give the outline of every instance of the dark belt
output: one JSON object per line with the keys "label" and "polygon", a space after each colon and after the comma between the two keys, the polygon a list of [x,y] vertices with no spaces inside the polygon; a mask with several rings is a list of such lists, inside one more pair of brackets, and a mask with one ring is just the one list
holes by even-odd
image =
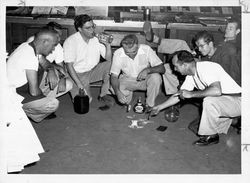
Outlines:
{"label": "dark belt", "polygon": [[230,96],[241,97],[241,93],[222,93],[223,96]]}

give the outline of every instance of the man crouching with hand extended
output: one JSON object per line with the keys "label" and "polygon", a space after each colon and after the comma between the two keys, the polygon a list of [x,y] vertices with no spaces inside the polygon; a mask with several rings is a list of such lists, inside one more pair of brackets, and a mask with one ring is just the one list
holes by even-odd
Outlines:
{"label": "man crouching with hand extended", "polygon": [[161,74],[165,73],[165,69],[160,59],[152,49],[147,45],[142,44],[138,44],[138,39],[135,35],[131,34],[124,37],[121,42],[122,48],[115,51],[111,68],[110,72],[111,74],[111,84],[119,101],[123,104],[129,104],[132,99],[133,91],[138,90],[147,91],[146,96],[146,111],[151,110],[155,103],[155,99],[158,95],[162,80],[161,79]]}
{"label": "man crouching with hand extended", "polygon": [[[154,107],[151,112],[152,115],[156,115],[163,109],[173,105],[177,103],[182,99],[191,98],[204,98],[203,103],[202,115],[201,118],[198,133],[199,139],[192,144],[202,146],[208,145],[215,144],[219,142],[219,133],[224,133],[226,134],[231,124],[233,118],[241,115],[241,88],[224,70],[219,64],[211,62],[206,61],[202,62],[196,62],[192,55],[188,52],[183,50],[175,52],[172,60],[175,70],[186,76],[185,80],[181,87],[180,91],[170,97],[168,100],[161,104]],[[195,88],[199,89],[195,91],[192,90]]]}

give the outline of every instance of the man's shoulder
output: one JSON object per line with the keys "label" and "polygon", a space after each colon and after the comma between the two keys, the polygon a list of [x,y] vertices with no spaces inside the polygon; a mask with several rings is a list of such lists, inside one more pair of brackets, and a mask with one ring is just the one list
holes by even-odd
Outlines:
{"label": "man's shoulder", "polygon": [[146,51],[150,49],[152,49],[149,45],[143,44],[139,44],[139,48],[142,49]]}
{"label": "man's shoulder", "polygon": [[123,52],[123,47],[122,47],[118,48],[118,49],[114,51],[114,55],[118,56],[122,54]]}
{"label": "man's shoulder", "polygon": [[229,41],[225,42],[224,42],[218,45],[217,50],[218,48],[218,52],[221,52],[227,54],[236,54],[236,45],[233,43],[235,42]]}
{"label": "man's shoulder", "polygon": [[211,70],[209,69],[214,68],[221,67],[220,64],[214,62],[208,61],[204,61],[200,62],[197,62],[197,66],[198,68],[203,69],[206,71],[207,70]]}
{"label": "man's shoulder", "polygon": [[79,36],[79,32],[76,32],[74,33],[68,37],[66,38],[65,42],[69,42],[77,40],[77,39]]}

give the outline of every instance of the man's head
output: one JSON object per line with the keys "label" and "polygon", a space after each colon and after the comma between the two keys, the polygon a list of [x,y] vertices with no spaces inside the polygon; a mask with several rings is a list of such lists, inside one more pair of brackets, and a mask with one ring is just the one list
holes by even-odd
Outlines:
{"label": "man's head", "polygon": [[96,26],[93,21],[91,17],[85,14],[80,15],[76,16],[74,20],[74,24],[76,31],[79,31],[82,36],[87,39],[93,38],[94,36],[95,28]]}
{"label": "man's head", "polygon": [[59,36],[59,43],[62,35],[62,26],[61,25],[57,23],[52,21],[53,22],[49,22],[44,28],[45,29],[53,30],[57,31],[57,32]]}
{"label": "man's head", "polygon": [[193,71],[193,67],[195,64],[195,60],[192,54],[189,52],[185,50],[181,50],[179,51],[175,51],[177,52],[173,53],[172,63],[174,67],[174,70],[178,72],[183,75],[190,75],[194,74]]}
{"label": "man's head", "polygon": [[196,45],[203,56],[212,56],[214,52],[214,40],[213,35],[209,33],[206,31],[201,31],[197,33],[195,37],[195,41]]}
{"label": "man's head", "polygon": [[36,49],[37,54],[40,54],[46,56],[50,54],[55,48],[59,41],[59,36],[57,31],[53,30],[45,29],[41,29],[35,36],[34,42]]}
{"label": "man's head", "polygon": [[126,36],[122,39],[121,44],[122,46],[126,55],[130,57],[132,59],[134,59],[137,54],[139,48],[138,43],[138,38],[133,34],[131,34]]}
{"label": "man's head", "polygon": [[227,24],[225,31],[225,36],[224,34],[225,40],[226,41],[231,40],[235,40],[237,35],[240,33],[241,27],[241,26],[238,20],[234,19],[230,19]]}
{"label": "man's head", "polygon": [[45,28],[50,29],[48,30],[53,30],[57,31],[60,36],[62,35],[62,26],[61,25],[57,23],[52,21],[53,22],[49,22],[46,26]]}

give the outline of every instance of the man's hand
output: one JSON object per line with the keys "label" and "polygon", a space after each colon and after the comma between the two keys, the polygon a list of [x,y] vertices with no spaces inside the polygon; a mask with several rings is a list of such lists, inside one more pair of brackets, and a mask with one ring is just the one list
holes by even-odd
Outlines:
{"label": "man's hand", "polygon": [[149,73],[149,68],[146,68],[144,69],[139,73],[137,77],[137,81],[145,80]]}
{"label": "man's hand", "polygon": [[156,116],[160,111],[161,110],[159,105],[155,106],[154,106],[151,111],[150,114],[152,116]]}
{"label": "man's hand", "polygon": [[119,102],[123,104],[128,104],[128,101],[126,96],[121,92],[117,92],[117,97]]}
{"label": "man's hand", "polygon": [[177,93],[180,93],[180,98],[183,99],[188,98],[192,98],[192,91],[185,90],[181,90]]}
{"label": "man's hand", "polygon": [[48,83],[51,90],[52,90],[57,86],[59,78],[58,77],[56,74],[54,69],[49,69],[46,77],[45,82],[46,86]]}
{"label": "man's hand", "polygon": [[58,83],[58,88],[57,93],[64,92],[66,91],[66,78],[61,78]]}
{"label": "man's hand", "polygon": [[54,67],[61,75],[65,76],[66,75],[66,71],[65,71],[64,67],[63,67],[59,65],[55,65]]}

